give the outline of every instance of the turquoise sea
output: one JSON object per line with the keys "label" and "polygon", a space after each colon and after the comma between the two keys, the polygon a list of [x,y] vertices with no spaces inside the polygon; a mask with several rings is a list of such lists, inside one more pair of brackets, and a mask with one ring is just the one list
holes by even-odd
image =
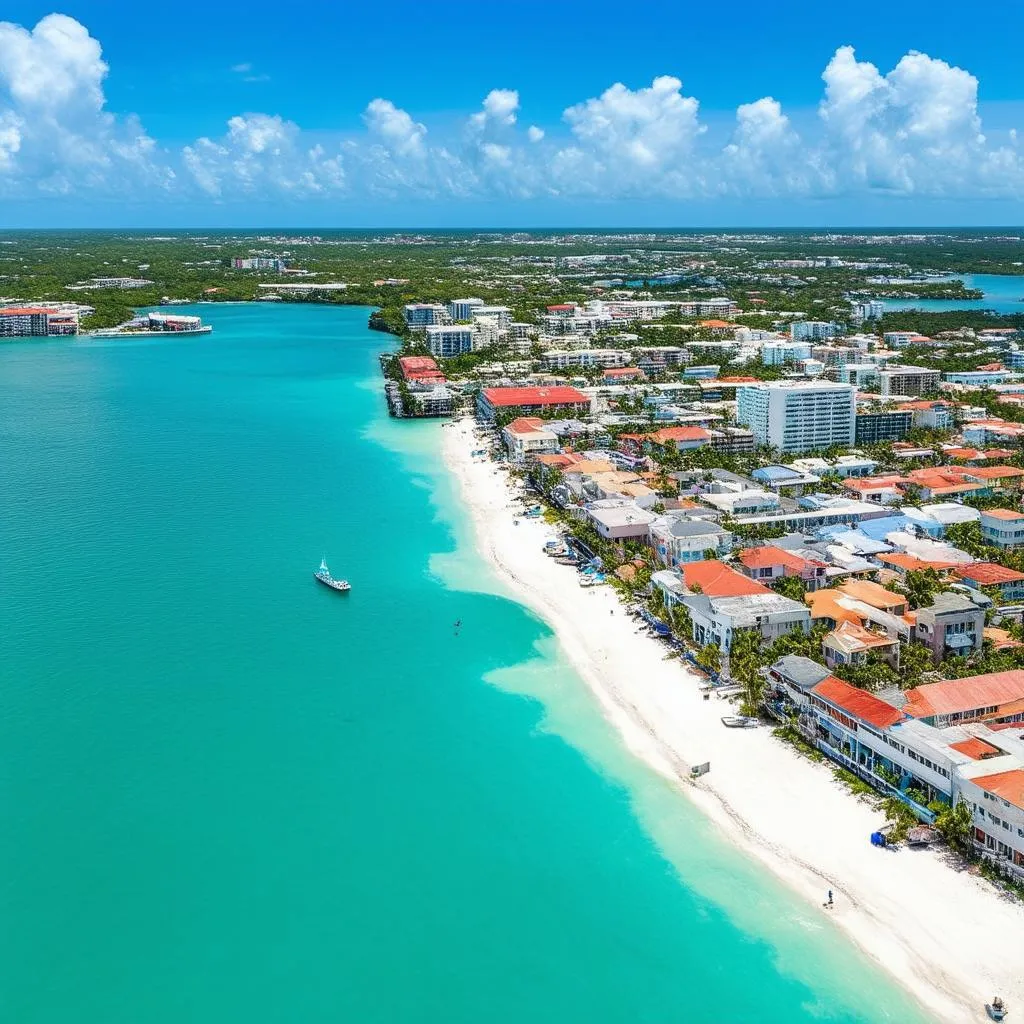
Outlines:
{"label": "turquoise sea", "polygon": [[883,299],[887,311],[918,309],[928,312],[943,312],[957,310],[990,310],[1002,314],[1024,314],[1024,275],[961,274],[954,277],[963,281],[965,288],[981,290],[985,295],[981,300],[910,299]]}
{"label": "turquoise sea", "polygon": [[[721,839],[676,791],[627,754],[541,621],[506,596],[472,548],[465,518],[437,454],[439,424],[388,421],[379,390],[375,355],[390,339],[366,330],[367,309],[262,304],[198,307],[216,331],[199,339],[0,344],[0,1021],[16,1024],[250,1024],[612,1022],[924,1022],[926,1015],[828,923]],[[322,555],[355,585],[347,597],[319,588],[310,576]]]}

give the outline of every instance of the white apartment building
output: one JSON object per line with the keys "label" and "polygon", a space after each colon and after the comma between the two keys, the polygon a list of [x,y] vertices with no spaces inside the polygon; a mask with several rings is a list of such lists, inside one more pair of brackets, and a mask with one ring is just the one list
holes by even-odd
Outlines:
{"label": "white apartment building", "polygon": [[850,384],[861,390],[869,390],[878,384],[879,374],[879,367],[872,363],[848,362],[839,365],[838,378],[840,382]]}
{"label": "white apartment building", "polygon": [[[471,329],[474,335],[473,349],[477,350],[497,345],[507,339],[507,332],[496,317],[481,317],[474,319]],[[529,344],[527,343],[526,351],[529,352]]]}
{"label": "white apartment building", "polygon": [[614,349],[579,349],[577,350],[548,350],[541,355],[541,363],[545,369],[561,369],[573,367],[586,367],[617,368],[630,366],[631,354],[628,350]]}
{"label": "white apartment building", "polygon": [[892,364],[879,371],[880,393],[883,397],[894,396],[918,396],[930,393],[938,390],[941,376],[940,371],[922,367]]}
{"label": "white apartment building", "polygon": [[455,299],[448,303],[448,312],[452,320],[456,322],[463,321],[468,321],[472,319],[474,310],[485,305],[484,300],[479,298]]}
{"label": "white apartment building", "polygon": [[851,303],[851,315],[854,321],[860,322],[870,319],[880,319],[883,315],[885,311],[885,306],[884,302],[877,300],[865,300]]}
{"label": "white apartment building", "polygon": [[432,356],[444,358],[450,357],[474,351],[475,330],[468,326],[428,326],[423,328],[426,338],[427,345]]}
{"label": "white apartment building", "polygon": [[812,347],[809,342],[798,341],[772,341],[764,344],[761,350],[762,361],[766,365],[775,365],[794,364],[801,360],[810,359],[812,355]]}
{"label": "white apartment building", "polygon": [[852,385],[823,381],[774,381],[737,387],[737,422],[748,427],[754,434],[759,444],[770,445],[784,452],[805,452],[837,445],[852,445],[855,437],[855,402],[856,390]]}
{"label": "white apartment building", "polygon": [[403,313],[406,324],[411,330],[421,330],[429,326],[449,324],[451,319],[446,307],[439,303],[413,303],[404,305]]}
{"label": "white apartment building", "polygon": [[832,338],[842,334],[839,324],[832,322],[798,320],[793,322],[790,326],[790,336],[792,340],[815,340]]}
{"label": "white apartment building", "polygon": [[481,304],[470,308],[470,319],[477,320],[485,318],[497,321],[500,328],[504,329],[508,327],[512,320],[512,316],[511,309],[506,306],[489,306]]}

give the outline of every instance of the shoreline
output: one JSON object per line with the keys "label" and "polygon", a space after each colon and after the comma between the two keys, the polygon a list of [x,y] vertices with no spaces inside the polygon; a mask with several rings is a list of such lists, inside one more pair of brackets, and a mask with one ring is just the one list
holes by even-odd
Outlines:
{"label": "shoreline", "polygon": [[[720,699],[702,700],[699,676],[677,659],[666,660],[661,646],[639,631],[610,587],[579,588],[575,573],[544,555],[540,548],[555,532],[541,520],[516,518],[520,506],[501,469],[489,460],[474,459],[474,421],[461,418],[442,429],[442,460],[457,480],[461,499],[470,517],[477,549],[516,598],[549,623],[562,649],[630,751],[676,785],[732,844],[761,862],[812,906],[821,907],[826,890],[835,890],[836,904],[826,916],[939,1021],[960,1022],[987,1019],[983,1005],[996,993],[1011,1007],[1024,1005],[1024,906],[1005,898],[984,879],[953,867],[943,849],[880,851],[870,846],[868,837],[882,822],[882,814],[834,779],[829,762],[815,763],[772,736],[769,728],[730,731],[719,722],[733,707]],[[689,777],[689,765],[710,760],[711,772],[695,781]]]}

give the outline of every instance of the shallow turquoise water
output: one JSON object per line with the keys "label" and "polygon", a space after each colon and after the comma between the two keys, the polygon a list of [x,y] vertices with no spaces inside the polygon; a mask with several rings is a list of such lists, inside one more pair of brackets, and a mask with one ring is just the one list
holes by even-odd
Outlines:
{"label": "shallow turquoise water", "polygon": [[[437,424],[388,422],[375,378],[375,355],[388,339],[365,329],[366,309],[266,305],[201,307],[216,333],[194,340],[2,344],[0,354],[0,1020],[28,1024],[619,1021],[924,1021],[919,1011],[821,918],[721,841],[678,793],[627,755],[538,619],[500,594],[471,546],[451,483],[437,462]],[[348,597],[320,589],[310,577],[322,554],[355,584]]]}
{"label": "shallow turquoise water", "polygon": [[963,281],[965,288],[982,290],[984,297],[978,300],[906,299],[883,299],[887,311],[918,309],[928,312],[941,312],[957,310],[991,310],[1001,314],[1024,313],[1024,275],[963,274],[954,276]]}

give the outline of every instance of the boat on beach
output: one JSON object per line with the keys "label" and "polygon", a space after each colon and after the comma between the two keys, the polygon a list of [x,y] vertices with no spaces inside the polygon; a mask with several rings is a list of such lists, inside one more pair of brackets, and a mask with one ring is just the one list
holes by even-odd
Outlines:
{"label": "boat on beach", "polygon": [[724,726],[731,728],[749,728],[756,727],[758,723],[758,718],[747,716],[722,716],[721,720]]}
{"label": "boat on beach", "polygon": [[334,590],[342,592],[347,592],[351,589],[351,585],[346,580],[333,578],[326,563],[325,559],[322,559],[320,566],[314,573],[314,578],[320,583]]}
{"label": "boat on beach", "polygon": [[991,1020],[998,1021],[1002,1021],[1006,1018],[1008,1011],[1004,1002],[1000,997],[995,996],[991,1003],[986,1005],[986,1010]]}

